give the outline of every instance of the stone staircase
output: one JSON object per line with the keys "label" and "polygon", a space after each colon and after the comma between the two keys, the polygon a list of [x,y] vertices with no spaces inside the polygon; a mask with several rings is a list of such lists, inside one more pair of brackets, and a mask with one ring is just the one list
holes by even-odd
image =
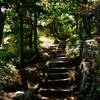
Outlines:
{"label": "stone staircase", "polygon": [[[66,46],[58,46],[57,50],[56,51],[56,56],[55,58],[50,60],[49,62],[48,60],[48,66],[41,74],[41,76],[43,79],[40,83],[38,91],[38,99],[41,100],[77,100],[77,96],[75,95],[76,89],[76,85],[74,83],[75,80],[72,78],[75,77],[75,62],[74,64],[69,60],[67,59],[69,58],[66,58],[65,48],[64,47]],[[73,75],[71,74],[74,73]],[[61,43],[60,45],[62,45]],[[73,73],[70,73],[71,72]]]}

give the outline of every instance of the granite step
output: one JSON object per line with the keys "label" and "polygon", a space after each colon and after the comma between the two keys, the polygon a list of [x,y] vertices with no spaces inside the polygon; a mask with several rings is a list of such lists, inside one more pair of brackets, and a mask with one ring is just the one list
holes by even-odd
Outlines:
{"label": "granite step", "polygon": [[62,61],[65,61],[69,58],[65,57],[57,57],[54,59]]}
{"label": "granite step", "polygon": [[56,86],[56,87],[51,85],[45,86],[47,85],[42,86],[44,85],[41,86],[40,84],[39,88],[48,88],[51,89],[49,88],[55,89],[59,89],[57,90],[64,89],[69,89],[73,88],[71,89],[76,90],[77,89],[77,85],[73,84],[74,85],[68,85]]}
{"label": "granite step", "polygon": [[49,62],[49,67],[67,67],[67,62],[65,61],[59,61],[55,60],[57,61],[53,60]]}
{"label": "granite step", "polygon": [[46,73],[48,79],[54,80],[57,79],[61,79],[68,78],[68,73],[66,72],[64,73]]}
{"label": "granite step", "polygon": [[39,94],[38,99],[41,100],[78,100],[77,96],[72,94],[71,96],[59,97],[52,97],[54,96],[50,97],[43,96]]}
{"label": "granite step", "polygon": [[71,67],[71,65],[69,68],[65,67],[51,67],[47,69],[47,73],[64,73],[70,70],[75,70],[75,67]]}
{"label": "granite step", "polygon": [[72,85],[72,83],[70,79],[58,79],[54,80],[45,80],[41,82],[41,86],[46,87],[44,86],[53,87],[63,87],[68,85]]}
{"label": "granite step", "polygon": [[49,88],[45,88],[47,89],[43,89],[39,90],[40,94],[43,96],[50,97],[54,96],[55,97],[64,97],[72,94],[73,93],[73,89],[57,89]]}
{"label": "granite step", "polygon": [[64,89],[72,86],[73,84],[71,82],[67,82],[62,84],[60,83],[58,84],[47,82],[43,83],[41,83],[39,87],[46,88],[52,88],[57,89],[55,88],[60,88]]}

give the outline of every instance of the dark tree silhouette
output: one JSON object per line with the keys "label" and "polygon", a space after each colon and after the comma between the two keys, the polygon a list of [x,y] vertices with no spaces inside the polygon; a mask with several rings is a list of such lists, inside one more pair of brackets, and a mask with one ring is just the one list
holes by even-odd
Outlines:
{"label": "dark tree silhouette", "polygon": [[1,46],[3,35],[4,23],[6,17],[5,16],[5,15],[2,11],[1,9],[3,9],[1,8],[5,6],[1,5],[0,6],[0,44]]}

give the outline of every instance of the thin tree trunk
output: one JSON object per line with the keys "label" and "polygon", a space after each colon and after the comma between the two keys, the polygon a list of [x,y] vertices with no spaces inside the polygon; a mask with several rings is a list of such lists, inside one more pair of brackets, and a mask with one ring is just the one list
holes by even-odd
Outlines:
{"label": "thin tree trunk", "polygon": [[100,35],[100,9],[97,9],[96,18],[96,31],[97,29],[96,34],[99,35]]}
{"label": "thin tree trunk", "polygon": [[86,36],[84,37],[86,37],[88,32],[87,25],[87,16],[85,15],[81,18],[83,18],[83,21],[84,27],[83,27],[85,31]]}
{"label": "thin tree trunk", "polygon": [[38,42],[37,29],[37,14],[38,13],[34,12],[34,47],[36,55],[37,57],[38,53]]}
{"label": "thin tree trunk", "polygon": [[79,34],[79,26],[78,21],[78,17],[79,16],[75,15],[76,27],[76,34]]}
{"label": "thin tree trunk", "polygon": [[[55,38],[59,36],[58,32],[59,34],[59,29],[57,28],[58,22],[58,20],[56,16],[55,17],[53,23],[54,24],[53,28],[54,26],[53,31],[54,29],[54,34]],[[56,24],[57,24],[57,25],[56,26]],[[59,26],[58,25],[58,27],[59,27]]]}
{"label": "thin tree trunk", "polygon": [[[80,48],[80,50],[79,55],[82,56],[83,46],[82,36],[81,31],[82,33],[81,26],[82,28],[82,23],[81,21],[79,25],[78,21],[78,17],[79,16],[75,15],[76,27],[76,34],[78,34],[81,41]],[[79,30],[79,28],[80,28],[80,29]]]}
{"label": "thin tree trunk", "polygon": [[89,15],[87,18],[87,29],[88,31],[87,32],[88,36],[91,36],[91,26],[90,21],[91,23],[91,17]]}
{"label": "thin tree trunk", "polygon": [[24,36],[23,31],[23,15],[20,14],[19,16],[20,24],[20,32],[19,37],[20,49],[20,60],[22,67],[24,62],[23,54],[24,50],[23,52],[23,34]]}
{"label": "thin tree trunk", "polygon": [[83,23],[83,30],[80,32],[84,31],[80,38],[81,38],[80,51],[80,56],[82,56],[83,49],[85,40],[87,39],[87,33],[90,37],[90,32],[89,34],[88,29],[87,25],[88,27],[87,16],[85,14],[83,17],[82,15]]}
{"label": "thin tree trunk", "polygon": [[23,15],[19,13],[20,29],[19,39],[20,49],[20,67],[19,72],[20,70],[21,79],[24,91],[25,90],[27,89],[27,80],[25,75],[26,73],[25,72],[24,59],[24,55],[23,57],[24,53],[23,42],[24,31],[23,33]]}
{"label": "thin tree trunk", "polygon": [[32,37],[33,29],[32,18],[32,14],[31,9],[29,12],[30,16],[29,14],[30,18],[30,31],[29,42],[30,54],[31,57],[32,47]]}
{"label": "thin tree trunk", "polygon": [[1,46],[3,36],[3,32],[4,26],[5,17],[3,13],[2,13],[0,9],[0,44]]}
{"label": "thin tree trunk", "polygon": [[84,25],[86,32],[87,36],[89,36],[90,38],[91,34],[90,31],[91,33],[90,26],[90,17],[89,16],[85,16],[84,21]]}
{"label": "thin tree trunk", "polygon": [[[86,27],[82,26],[82,22],[84,22],[82,20],[79,24],[79,37],[81,41],[80,46],[80,50],[79,54],[82,58],[83,47],[85,39],[82,33],[84,28]],[[84,24],[85,23],[83,23],[83,24]]]}
{"label": "thin tree trunk", "polygon": [[20,66],[19,64],[18,68],[21,78],[21,80],[23,88],[25,91],[27,88],[27,83],[25,73],[24,59],[23,53],[24,55],[23,41],[24,32],[23,29],[24,31],[23,26],[23,22],[24,22],[23,18],[23,14],[20,13],[19,8],[20,5],[19,4],[15,4],[17,5],[16,12],[18,13],[19,17],[19,46],[20,56],[19,54],[20,60]]}

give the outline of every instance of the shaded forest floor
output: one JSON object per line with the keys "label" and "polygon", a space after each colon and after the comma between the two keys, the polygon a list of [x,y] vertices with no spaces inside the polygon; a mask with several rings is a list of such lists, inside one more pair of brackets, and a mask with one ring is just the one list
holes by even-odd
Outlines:
{"label": "shaded forest floor", "polygon": [[[42,60],[41,58],[41,64],[39,65],[40,64],[32,64],[28,66],[26,66],[26,68],[30,73],[31,71],[31,74],[27,73],[26,77],[28,77],[29,78],[27,82],[28,86],[28,89],[27,90],[23,90],[22,87],[21,82],[21,78],[19,74],[17,76],[15,80],[11,79],[9,78],[11,77],[6,78],[6,82],[7,82],[5,86],[5,90],[1,91],[0,94],[0,100],[25,100],[23,99],[28,100],[38,100],[37,96],[37,91],[39,84],[40,83],[36,82],[38,77],[38,80],[42,73],[41,70],[42,68],[42,71],[45,70],[45,66],[44,65],[46,62],[47,61],[52,57],[53,58],[55,56],[54,51],[55,47],[59,45],[54,46],[56,45],[52,44],[55,42],[50,39],[46,39],[45,37],[42,37],[41,40],[41,52],[43,52],[41,56]],[[96,68],[94,72],[92,71],[83,82],[83,80],[81,80],[84,84],[83,85],[84,89],[82,88],[80,84],[81,84],[83,83],[78,82],[80,83],[74,83],[77,85],[79,85],[79,86],[76,91],[77,91],[76,97],[72,96],[68,99],[63,99],[66,100],[86,100],[85,98],[83,99],[84,96],[88,98],[89,98],[88,100],[93,100],[91,99],[90,98],[92,97],[96,99],[93,99],[94,100],[99,100],[100,94],[99,96],[100,91],[97,89],[100,89],[100,68]],[[79,76],[83,74],[78,73],[77,75],[78,76],[77,81],[77,82],[80,81],[80,78],[78,81]],[[48,51],[50,51],[47,49],[50,49],[51,55],[48,55]],[[52,99],[51,100],[59,100],[61,99],[54,98]],[[43,98],[46,100],[50,100],[50,99]],[[81,90],[79,87],[80,87],[84,90]],[[79,96],[79,99],[77,99],[77,96]],[[41,99],[41,97],[39,94],[38,97],[40,97]],[[17,99],[19,98],[20,95],[20,99]],[[11,83],[11,84],[8,83],[12,82]],[[94,97],[97,96],[97,98]],[[76,62],[71,62],[74,63]],[[39,67],[40,65],[41,67]],[[39,72],[39,76],[38,74]],[[40,81],[39,79],[38,81]],[[8,91],[7,89],[8,87]],[[80,97],[79,95],[80,93]],[[15,97],[19,97],[17,98]],[[52,51],[54,52],[51,52]]]}

